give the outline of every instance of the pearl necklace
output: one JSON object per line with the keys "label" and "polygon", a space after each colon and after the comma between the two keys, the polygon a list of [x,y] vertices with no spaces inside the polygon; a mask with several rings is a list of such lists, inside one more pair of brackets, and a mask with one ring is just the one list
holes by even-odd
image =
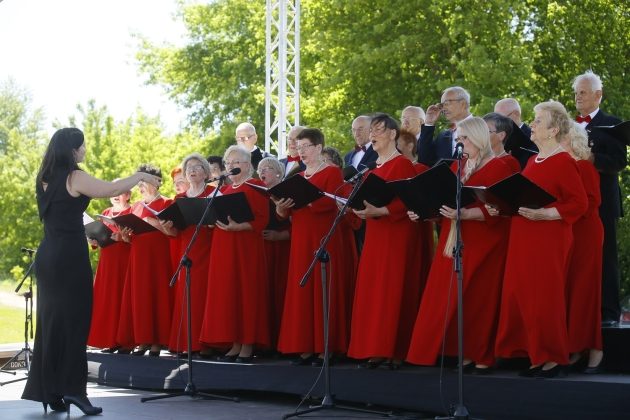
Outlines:
{"label": "pearl necklace", "polygon": [[541,155],[539,153],[534,159],[535,163],[541,163],[545,161],[548,158],[554,155],[563,150],[562,146],[560,145],[549,154],[549,155],[542,158],[538,157]]}
{"label": "pearl necklace", "polygon": [[252,177],[248,177],[248,178],[241,182],[242,183],[237,184],[235,183],[231,184],[231,186],[233,189],[237,189],[239,188],[248,181]]}
{"label": "pearl necklace", "polygon": [[385,158],[383,162],[379,163],[378,164],[378,159],[377,162],[376,167],[380,168],[383,165],[393,158],[398,152],[399,154],[398,150],[395,149],[387,158]]}
{"label": "pearl necklace", "polygon": [[318,172],[319,172],[322,167],[325,163],[325,161],[322,161],[318,167],[315,170],[312,174],[308,175],[306,173],[306,169],[304,173],[304,177],[305,179],[309,179],[313,176]]}

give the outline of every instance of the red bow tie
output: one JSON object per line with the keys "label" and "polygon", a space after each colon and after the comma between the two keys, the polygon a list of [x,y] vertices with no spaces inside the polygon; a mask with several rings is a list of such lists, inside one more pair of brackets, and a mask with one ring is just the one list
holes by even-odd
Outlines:
{"label": "red bow tie", "polygon": [[366,147],[364,144],[363,146],[355,145],[355,150],[356,152],[361,151],[361,150],[365,152],[366,151]]}
{"label": "red bow tie", "polygon": [[288,157],[287,155],[287,163],[290,162],[298,162],[300,161],[300,157],[298,156],[293,157],[289,155]]}
{"label": "red bow tie", "polygon": [[591,122],[591,117],[592,116],[588,115],[584,117],[580,115],[579,114],[576,118],[576,122],[580,123],[584,122],[589,123]]}

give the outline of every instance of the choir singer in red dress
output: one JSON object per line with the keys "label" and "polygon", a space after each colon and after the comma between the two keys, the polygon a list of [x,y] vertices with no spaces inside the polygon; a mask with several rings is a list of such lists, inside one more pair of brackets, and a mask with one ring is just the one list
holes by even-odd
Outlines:
{"label": "choir singer in red dress", "polygon": [[555,197],[556,201],[543,208],[535,209],[520,207],[517,215],[512,217],[495,351],[497,357],[529,357],[531,365],[529,369],[521,372],[521,376],[552,377],[565,374],[565,367],[569,362],[569,346],[567,326],[566,299],[567,272],[573,239],[572,226],[587,210],[588,202],[576,162],[558,143],[568,134],[571,122],[564,106],[557,102],[549,101],[536,105],[531,137],[539,149],[539,153],[529,160],[522,174]]}
{"label": "choir singer in red dress", "polygon": [[[292,361],[292,365],[322,364],[324,349],[321,274],[320,265],[316,266],[304,287],[298,285],[306,272],[322,239],[331,227],[337,212],[336,201],[324,196],[302,208],[293,210],[293,202],[290,198],[276,201],[276,211],[280,217],[292,217],[292,234],[287,285],[278,346],[278,350],[283,353],[296,353],[300,354]],[[351,230],[338,227],[327,246],[331,261],[327,265],[327,280],[330,309],[329,349],[331,353],[344,354],[348,348],[353,279],[356,274],[356,265],[357,255]],[[340,194],[343,182],[341,168],[327,165],[323,158],[324,136],[319,129],[305,129],[298,135],[297,148],[301,159],[307,169],[299,174],[323,191]]]}
{"label": "choir singer in red dress", "polygon": [[[358,359],[369,359],[360,367],[375,368],[387,360],[393,370],[398,368],[407,353],[414,322],[424,285],[420,275],[424,250],[427,245],[417,224],[408,219],[406,207],[399,198],[395,198],[391,203],[383,207],[377,207],[364,200],[365,210],[353,210],[358,217],[366,220],[366,235],[358,270],[352,316],[351,337],[348,356]],[[387,114],[377,114],[371,121],[369,138],[377,155],[376,166],[372,173],[387,181],[415,177],[416,171],[410,160],[400,154],[396,147],[396,141],[399,135],[398,123]]]}
{"label": "choir singer in red dress", "polygon": [[253,179],[254,170],[249,152],[238,146],[229,146],[224,155],[224,161],[227,172],[239,167],[240,173],[230,176],[232,183],[221,190],[224,195],[243,192],[254,216],[253,221],[237,223],[229,217],[227,225],[217,220],[211,243],[206,306],[200,338],[203,343],[212,346],[231,346],[226,354],[217,359],[223,362],[250,363],[253,359],[254,346],[269,347],[269,288],[264,243],[262,232],[269,220],[269,209],[268,198],[250,184],[263,185],[262,181]]}
{"label": "choir singer in red dress", "polygon": [[[198,352],[202,350],[202,346],[199,340],[199,336],[205,310],[205,303],[207,288],[209,260],[213,229],[209,226],[201,226],[199,233],[187,256],[192,262],[190,273],[191,305],[191,327],[192,349],[187,349],[187,338],[186,277],[186,269],[182,266],[176,283],[169,344],[169,350],[176,352]],[[179,190],[175,198],[206,198],[216,189],[211,185],[206,185],[205,181],[211,176],[210,164],[204,157],[197,153],[193,153],[184,158],[181,164],[187,185],[187,189]],[[192,225],[179,232],[172,225],[171,221],[161,223],[167,228],[172,230],[177,244],[173,271],[176,269],[196,229],[196,225]]]}
{"label": "choir singer in red dress", "polygon": [[588,143],[587,132],[577,123],[572,121],[572,128],[561,144],[576,160],[588,199],[588,209],[584,215],[572,225],[574,238],[567,283],[567,315],[570,357],[570,364],[575,365],[583,356],[583,352],[588,352],[588,361],[583,373],[599,373],[603,354],[601,327],[601,278],[602,268],[603,226],[598,211],[601,201],[599,173],[591,161],[593,158]]}
{"label": "choir singer in red dress", "polygon": [[[464,246],[462,253],[464,317],[464,367],[480,374],[487,373],[494,362],[494,343],[510,223],[508,217],[491,217],[482,202],[476,202],[461,210],[461,233]],[[413,364],[433,365],[444,347],[444,355],[456,356],[458,348],[457,325],[457,276],[454,270],[453,250],[456,236],[455,227],[456,210],[443,205],[440,211],[442,215],[440,235],[435,258],[433,262],[416,321],[407,360]],[[465,157],[462,161],[462,181],[464,185],[489,186],[515,172],[493,153],[488,127],[482,118],[473,117],[464,120],[458,124],[459,141],[463,142]],[[418,219],[415,213],[409,212],[412,220]],[[451,168],[456,172],[456,162]]]}

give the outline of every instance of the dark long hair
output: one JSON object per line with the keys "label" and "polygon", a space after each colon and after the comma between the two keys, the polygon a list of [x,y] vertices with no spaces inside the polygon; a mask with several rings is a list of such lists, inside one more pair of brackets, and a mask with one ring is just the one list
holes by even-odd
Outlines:
{"label": "dark long hair", "polygon": [[67,173],[72,170],[79,169],[73,151],[80,148],[84,141],[84,135],[82,131],[76,128],[62,128],[55,132],[52,137],[47,148],[37,176],[37,187],[41,189],[42,183],[48,183],[55,173]]}

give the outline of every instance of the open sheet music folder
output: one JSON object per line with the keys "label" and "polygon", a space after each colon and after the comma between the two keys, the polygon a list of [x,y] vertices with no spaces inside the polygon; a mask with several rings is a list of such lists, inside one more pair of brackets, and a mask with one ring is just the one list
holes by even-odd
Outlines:
{"label": "open sheet music folder", "polygon": [[86,237],[90,239],[95,240],[101,248],[106,247],[115,243],[111,236],[113,232],[109,227],[102,222],[97,220],[88,223],[84,225]]}
{"label": "open sheet music folder", "polygon": [[325,194],[318,188],[298,173],[285,179],[281,182],[273,187],[269,188],[254,184],[247,184],[253,187],[265,192],[269,195],[279,199],[291,198],[294,202],[294,209],[299,209],[322,197]]}
{"label": "open sheet music folder", "polygon": [[[408,209],[418,214],[421,219],[425,220],[442,217],[438,210],[444,205],[456,209],[457,177],[451,170],[447,162],[442,161],[426,171],[411,178],[401,180],[391,181],[388,183],[390,187],[398,196]],[[476,201],[476,199],[473,194],[462,189],[461,206],[463,208]]]}
{"label": "open sheet music folder", "polygon": [[104,220],[107,220],[111,222],[120,226],[130,228],[136,235],[154,231],[158,230],[134,214],[130,213],[128,214],[122,215],[114,217],[109,217],[101,215],[96,216]]}
{"label": "open sheet music folder", "polygon": [[510,216],[518,214],[518,208],[523,207],[535,209],[541,208],[556,201],[555,197],[521,174],[516,173],[488,187],[470,186],[463,187],[472,193],[481,201],[498,209],[500,215],[506,216]]}

